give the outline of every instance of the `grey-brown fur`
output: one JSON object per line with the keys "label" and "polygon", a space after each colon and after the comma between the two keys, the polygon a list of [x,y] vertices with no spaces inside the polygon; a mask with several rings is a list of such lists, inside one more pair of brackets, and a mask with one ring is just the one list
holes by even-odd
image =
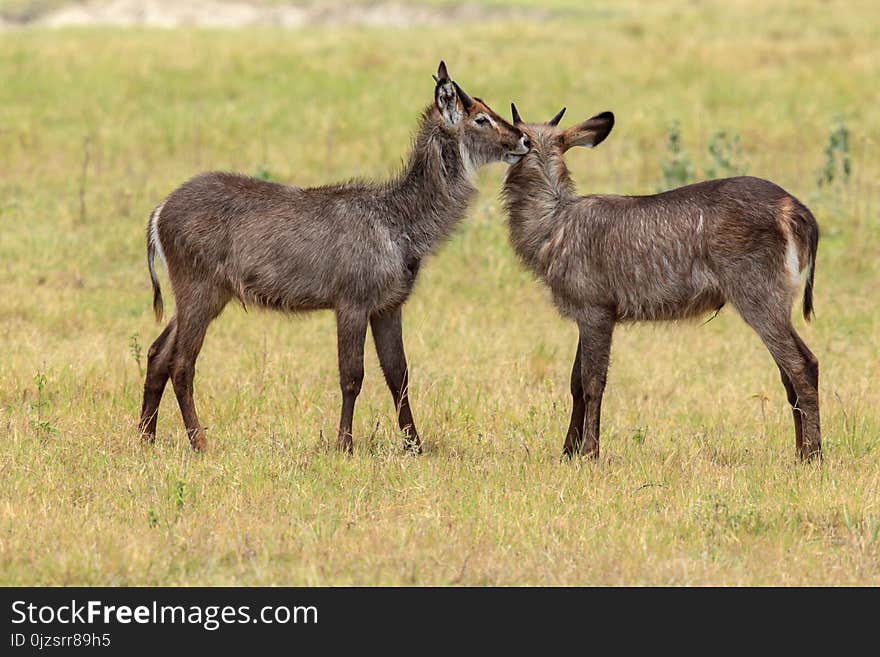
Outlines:
{"label": "grey-brown fur", "polygon": [[343,401],[338,440],[340,448],[350,451],[353,408],[363,380],[363,353],[367,324],[371,324],[379,359],[397,408],[400,427],[406,433],[409,447],[418,451],[420,443],[409,406],[407,368],[402,339],[401,307],[413,289],[422,260],[439,246],[463,216],[475,192],[472,170],[492,161],[516,161],[529,149],[521,132],[492,112],[480,99],[472,99],[451,80],[442,62],[436,78],[435,102],[424,111],[409,160],[398,177],[384,185],[356,182],[306,189],[268,182],[230,173],[214,172],[197,176],[173,192],[152,214],[147,229],[148,258],[157,318],[162,318],[162,301],[153,263],[157,252],[163,253],[176,299],[176,313],[149,351],[140,429],[143,436],[155,437],[157,409],[167,380],[170,376],[191,443],[197,450],[206,447],[205,433],[197,418],[193,398],[194,365],[209,324],[233,297],[245,304],[292,312],[332,309],[337,315],[338,353]]}
{"label": "grey-brown fur", "polygon": [[798,453],[805,460],[821,454],[818,393],[818,362],[791,325],[790,314],[802,277],[806,278],[803,305],[804,318],[812,314],[812,291],[819,232],[815,219],[804,205],[773,182],[749,176],[701,182],[651,196],[577,195],[562,154],[572,146],[597,146],[613,127],[613,114],[603,113],[564,131],[556,127],[561,114],[548,124],[522,124],[514,108],[514,121],[530,138],[534,149],[508,172],[503,193],[509,217],[510,236],[517,254],[550,288],[559,311],[579,324],[580,337],[572,372],[573,411],[564,449],[569,456],[579,447],[582,453],[598,456],[601,401],[605,385],[613,328],[617,322],[686,319],[717,310],[729,302],[761,337],[777,363],[793,412]]}

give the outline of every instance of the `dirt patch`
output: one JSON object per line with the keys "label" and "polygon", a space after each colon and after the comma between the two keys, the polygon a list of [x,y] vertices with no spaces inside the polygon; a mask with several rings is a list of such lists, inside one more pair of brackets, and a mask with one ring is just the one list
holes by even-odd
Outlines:
{"label": "dirt patch", "polygon": [[254,26],[273,26],[293,28],[315,25],[347,25],[404,27],[414,25],[429,25],[500,20],[545,20],[551,17],[548,11],[522,8],[484,7],[468,4],[441,6],[424,4],[391,2],[359,3],[257,4],[232,0],[196,0],[185,2],[174,0],[99,0],[91,2],[70,4],[22,21],[17,24],[49,27],[86,26],[149,27],[165,28],[186,27],[230,28]]}

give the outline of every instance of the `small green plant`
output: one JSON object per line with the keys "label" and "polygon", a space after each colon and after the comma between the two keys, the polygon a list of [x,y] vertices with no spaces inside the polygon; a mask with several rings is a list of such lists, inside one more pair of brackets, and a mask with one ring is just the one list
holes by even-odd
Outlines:
{"label": "small green plant", "polygon": [[38,395],[38,400],[37,404],[38,416],[42,405],[42,398],[47,382],[47,378],[44,373],[38,372],[34,377],[34,382],[37,387]]}
{"label": "small green plant", "polygon": [[[708,179],[744,175],[747,170],[740,135],[724,130],[716,130],[709,139],[707,160],[702,177]],[[675,122],[669,128],[666,150],[666,156],[662,164],[663,185],[662,191],[685,185],[695,181],[696,169],[683,146],[679,124]]]}
{"label": "small green plant", "polygon": [[274,176],[264,164],[259,164],[256,168],[253,175],[257,178],[262,180],[269,181],[274,181]]}
{"label": "small green plant", "polygon": [[689,157],[683,147],[681,141],[681,132],[678,122],[674,122],[669,128],[667,140],[666,157],[662,164],[663,184],[663,189],[669,189],[688,184],[694,180],[694,169]]}
{"label": "small green plant", "polygon": [[718,130],[711,136],[708,147],[710,161],[705,170],[705,177],[709,179],[744,175],[748,168],[743,161],[743,156],[740,137],[738,134],[731,134],[723,130]]}
{"label": "small green plant", "polygon": [[135,332],[129,337],[129,350],[133,358],[136,362],[140,373],[143,373],[142,362],[142,346],[139,341],[139,333]]}
{"label": "small green plant", "polygon": [[634,442],[639,445],[642,445],[645,441],[648,435],[648,431],[646,427],[635,427],[632,432],[631,437]]}
{"label": "small green plant", "polygon": [[832,124],[825,150],[825,163],[819,173],[817,180],[818,187],[830,187],[836,180],[847,184],[851,175],[851,161],[849,141],[849,130],[843,118],[837,117]]}
{"label": "small green plant", "polygon": [[187,493],[187,485],[183,480],[178,480],[175,484],[173,492],[173,500],[178,512],[182,510],[184,506]]}
{"label": "small green plant", "polygon": [[47,383],[47,378],[44,373],[38,372],[34,377],[34,382],[37,388],[37,400],[34,406],[37,412],[37,419],[35,425],[38,435],[42,438],[46,438],[59,432],[48,420],[43,420],[43,408],[48,406],[48,401],[44,399],[44,395]]}
{"label": "small green plant", "polygon": [[160,523],[159,516],[157,512],[154,508],[150,508],[147,513],[147,517],[148,525],[153,528],[158,527]]}
{"label": "small green plant", "polygon": [[38,421],[36,426],[38,434],[43,438],[47,438],[51,436],[59,433],[59,430],[55,427],[48,421]]}

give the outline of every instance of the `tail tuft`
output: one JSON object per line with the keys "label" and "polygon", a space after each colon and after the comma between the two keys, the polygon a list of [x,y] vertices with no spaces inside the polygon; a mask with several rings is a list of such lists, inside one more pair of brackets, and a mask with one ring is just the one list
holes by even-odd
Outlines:
{"label": "tail tuft", "polygon": [[819,229],[814,217],[811,216],[812,221],[809,224],[809,258],[807,278],[804,291],[803,304],[803,315],[805,320],[809,322],[815,315],[813,303],[813,290],[816,265],[816,259],[819,237]]}

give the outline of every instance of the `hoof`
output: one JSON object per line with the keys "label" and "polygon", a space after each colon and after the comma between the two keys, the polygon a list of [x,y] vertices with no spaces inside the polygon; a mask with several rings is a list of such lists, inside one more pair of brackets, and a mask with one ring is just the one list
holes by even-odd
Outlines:
{"label": "hoof", "polygon": [[205,452],[208,450],[209,444],[206,436],[203,430],[199,428],[194,435],[190,437],[190,443],[193,450],[197,452]]}
{"label": "hoof", "polygon": [[347,455],[353,455],[353,440],[350,434],[339,435],[337,441],[337,449],[338,451]]}
{"label": "hoof", "polygon": [[599,456],[599,446],[597,442],[589,443],[584,443],[580,444],[575,441],[570,441],[567,439],[564,446],[561,459],[572,459],[577,455],[586,459],[596,460]]}

